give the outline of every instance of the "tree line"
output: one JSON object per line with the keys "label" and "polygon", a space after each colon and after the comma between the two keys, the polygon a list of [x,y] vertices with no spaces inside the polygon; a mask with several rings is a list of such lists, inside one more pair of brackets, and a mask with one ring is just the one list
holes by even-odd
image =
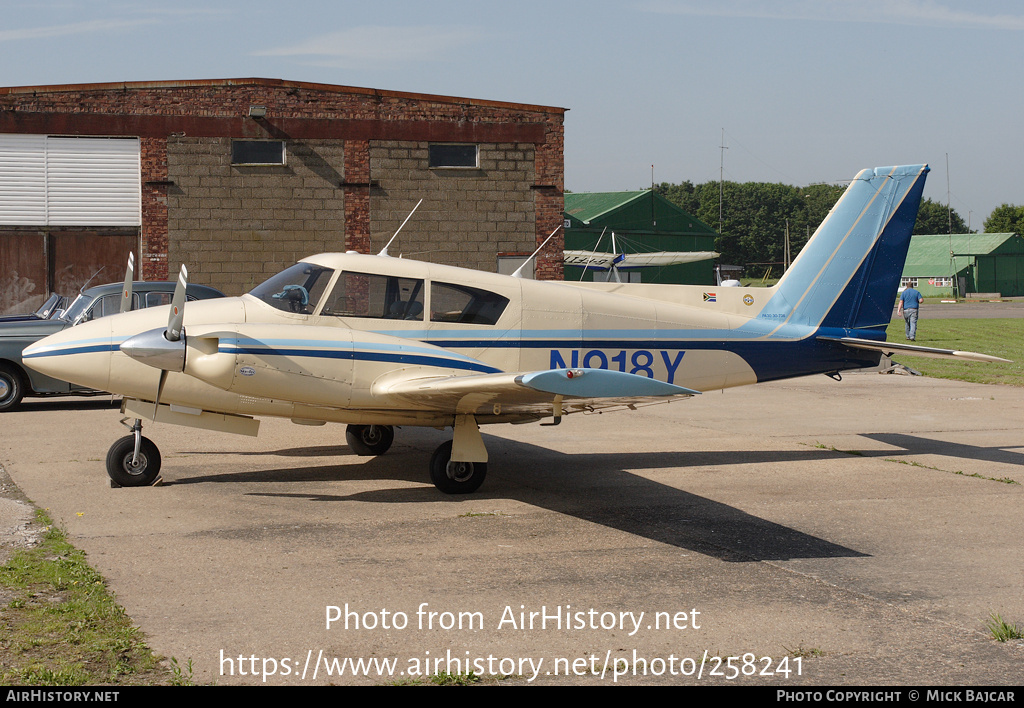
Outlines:
{"label": "tree line", "polygon": [[[799,187],[775,183],[708,182],[696,185],[687,181],[679,184],[663,183],[655,186],[655,191],[719,232],[715,248],[721,255],[720,262],[741,265],[765,264],[763,269],[749,269],[748,275],[760,274],[774,263],[773,273],[779,274],[783,259],[787,224],[790,237],[790,253],[793,259],[844,192],[847,186],[822,184]],[[968,233],[967,223],[956,211],[930,199],[922,199],[914,230],[915,234]],[[984,225],[985,231],[992,233],[1024,233],[1024,206],[1004,204],[994,210]]]}

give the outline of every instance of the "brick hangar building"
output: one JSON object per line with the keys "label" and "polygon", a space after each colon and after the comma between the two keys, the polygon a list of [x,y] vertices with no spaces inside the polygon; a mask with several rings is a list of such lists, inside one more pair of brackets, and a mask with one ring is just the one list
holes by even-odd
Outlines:
{"label": "brick hangar building", "polygon": [[[185,262],[193,280],[237,295],[304,256],[325,251],[378,252],[421,198],[423,202],[388,252],[397,255],[495,272],[501,259],[528,256],[563,220],[563,108],[254,78],[240,79],[0,88],[0,312],[24,310],[51,291],[71,295],[100,267],[105,268],[94,282],[120,281],[128,251],[135,251],[143,280],[167,279]],[[563,242],[560,231],[537,260],[537,278],[561,279]]]}

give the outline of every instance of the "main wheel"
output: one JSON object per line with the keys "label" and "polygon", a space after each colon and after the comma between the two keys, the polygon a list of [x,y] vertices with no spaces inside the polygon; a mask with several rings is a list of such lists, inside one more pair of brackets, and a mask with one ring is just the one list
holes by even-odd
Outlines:
{"label": "main wheel", "polygon": [[21,373],[14,367],[4,364],[0,364],[0,412],[4,412],[16,409],[22,400],[25,390],[25,381]]}
{"label": "main wheel", "polygon": [[372,425],[349,425],[346,429],[346,437],[349,447],[359,456],[375,456],[384,454],[392,445],[394,438],[394,430],[392,426]]}
{"label": "main wheel", "polygon": [[146,486],[150,485],[157,479],[161,466],[161,457],[158,449],[154,443],[146,437],[142,437],[138,459],[133,462],[135,443],[134,435],[129,435],[118,440],[111,446],[106,459],[106,465],[108,474],[113,481],[119,485],[125,487]]}
{"label": "main wheel", "polygon": [[451,460],[452,448],[452,441],[448,441],[437,448],[433,454],[430,463],[430,472],[431,480],[440,491],[449,494],[467,494],[476,491],[484,481],[486,474],[487,464],[480,462],[457,462]]}

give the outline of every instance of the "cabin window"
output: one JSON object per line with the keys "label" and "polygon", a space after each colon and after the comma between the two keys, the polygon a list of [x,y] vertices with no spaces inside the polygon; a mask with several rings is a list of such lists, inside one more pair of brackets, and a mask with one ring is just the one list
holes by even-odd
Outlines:
{"label": "cabin window", "polygon": [[332,269],[307,263],[298,263],[269,279],[250,292],[250,294],[280,310],[302,314],[312,314],[324,293],[334,271]]}
{"label": "cabin window", "polygon": [[433,168],[479,168],[479,150],[476,144],[452,144],[443,143],[428,145],[428,167]]}
{"label": "cabin window", "polygon": [[450,322],[492,325],[496,324],[509,302],[508,298],[491,292],[467,286],[434,282],[431,286],[431,322]]}
{"label": "cabin window", "polygon": [[341,273],[333,290],[325,302],[322,314],[327,316],[372,318],[423,321],[423,280],[345,271]]}
{"label": "cabin window", "polygon": [[916,288],[918,284],[918,279],[915,277],[902,277],[901,280],[900,289],[912,288]]}
{"label": "cabin window", "polygon": [[236,165],[284,165],[286,152],[284,141],[278,140],[233,140],[231,144],[231,164]]}

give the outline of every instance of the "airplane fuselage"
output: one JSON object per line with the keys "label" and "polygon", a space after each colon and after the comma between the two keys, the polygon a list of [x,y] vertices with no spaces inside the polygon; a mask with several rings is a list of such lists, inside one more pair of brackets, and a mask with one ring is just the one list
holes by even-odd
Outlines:
{"label": "airplane fuselage", "polygon": [[[786,313],[767,311],[775,289],[539,282],[402,259],[352,254],[320,254],[303,262],[329,271],[318,302],[306,304],[299,313],[283,309],[272,299],[250,295],[188,304],[185,321],[186,352],[183,372],[170,372],[159,400],[173,407],[248,416],[275,416],[307,421],[403,425],[451,425],[452,413],[381,396],[390,379],[582,368],[621,371],[704,392],[786,375],[786,361],[806,345],[817,328],[786,322]],[[155,398],[156,378],[153,368],[128,357],[119,346],[138,332],[159,328],[168,316],[165,307],[104,318],[75,328],[31,355],[35,366],[45,367],[44,358],[60,362],[62,375],[77,383],[144,401]],[[349,278],[348,309],[358,309],[374,293],[352,293],[352,282],[374,277],[396,283],[382,309],[414,291],[423,310],[400,318],[339,310],[330,296]],[[502,304],[492,323],[486,315],[464,316],[451,293],[472,292]],[[743,355],[745,347],[775,344],[779,366],[752,365]],[[497,412],[484,401],[472,409],[481,424],[534,417]],[[871,353],[855,361],[846,353],[819,368],[830,370],[872,365]]]}

